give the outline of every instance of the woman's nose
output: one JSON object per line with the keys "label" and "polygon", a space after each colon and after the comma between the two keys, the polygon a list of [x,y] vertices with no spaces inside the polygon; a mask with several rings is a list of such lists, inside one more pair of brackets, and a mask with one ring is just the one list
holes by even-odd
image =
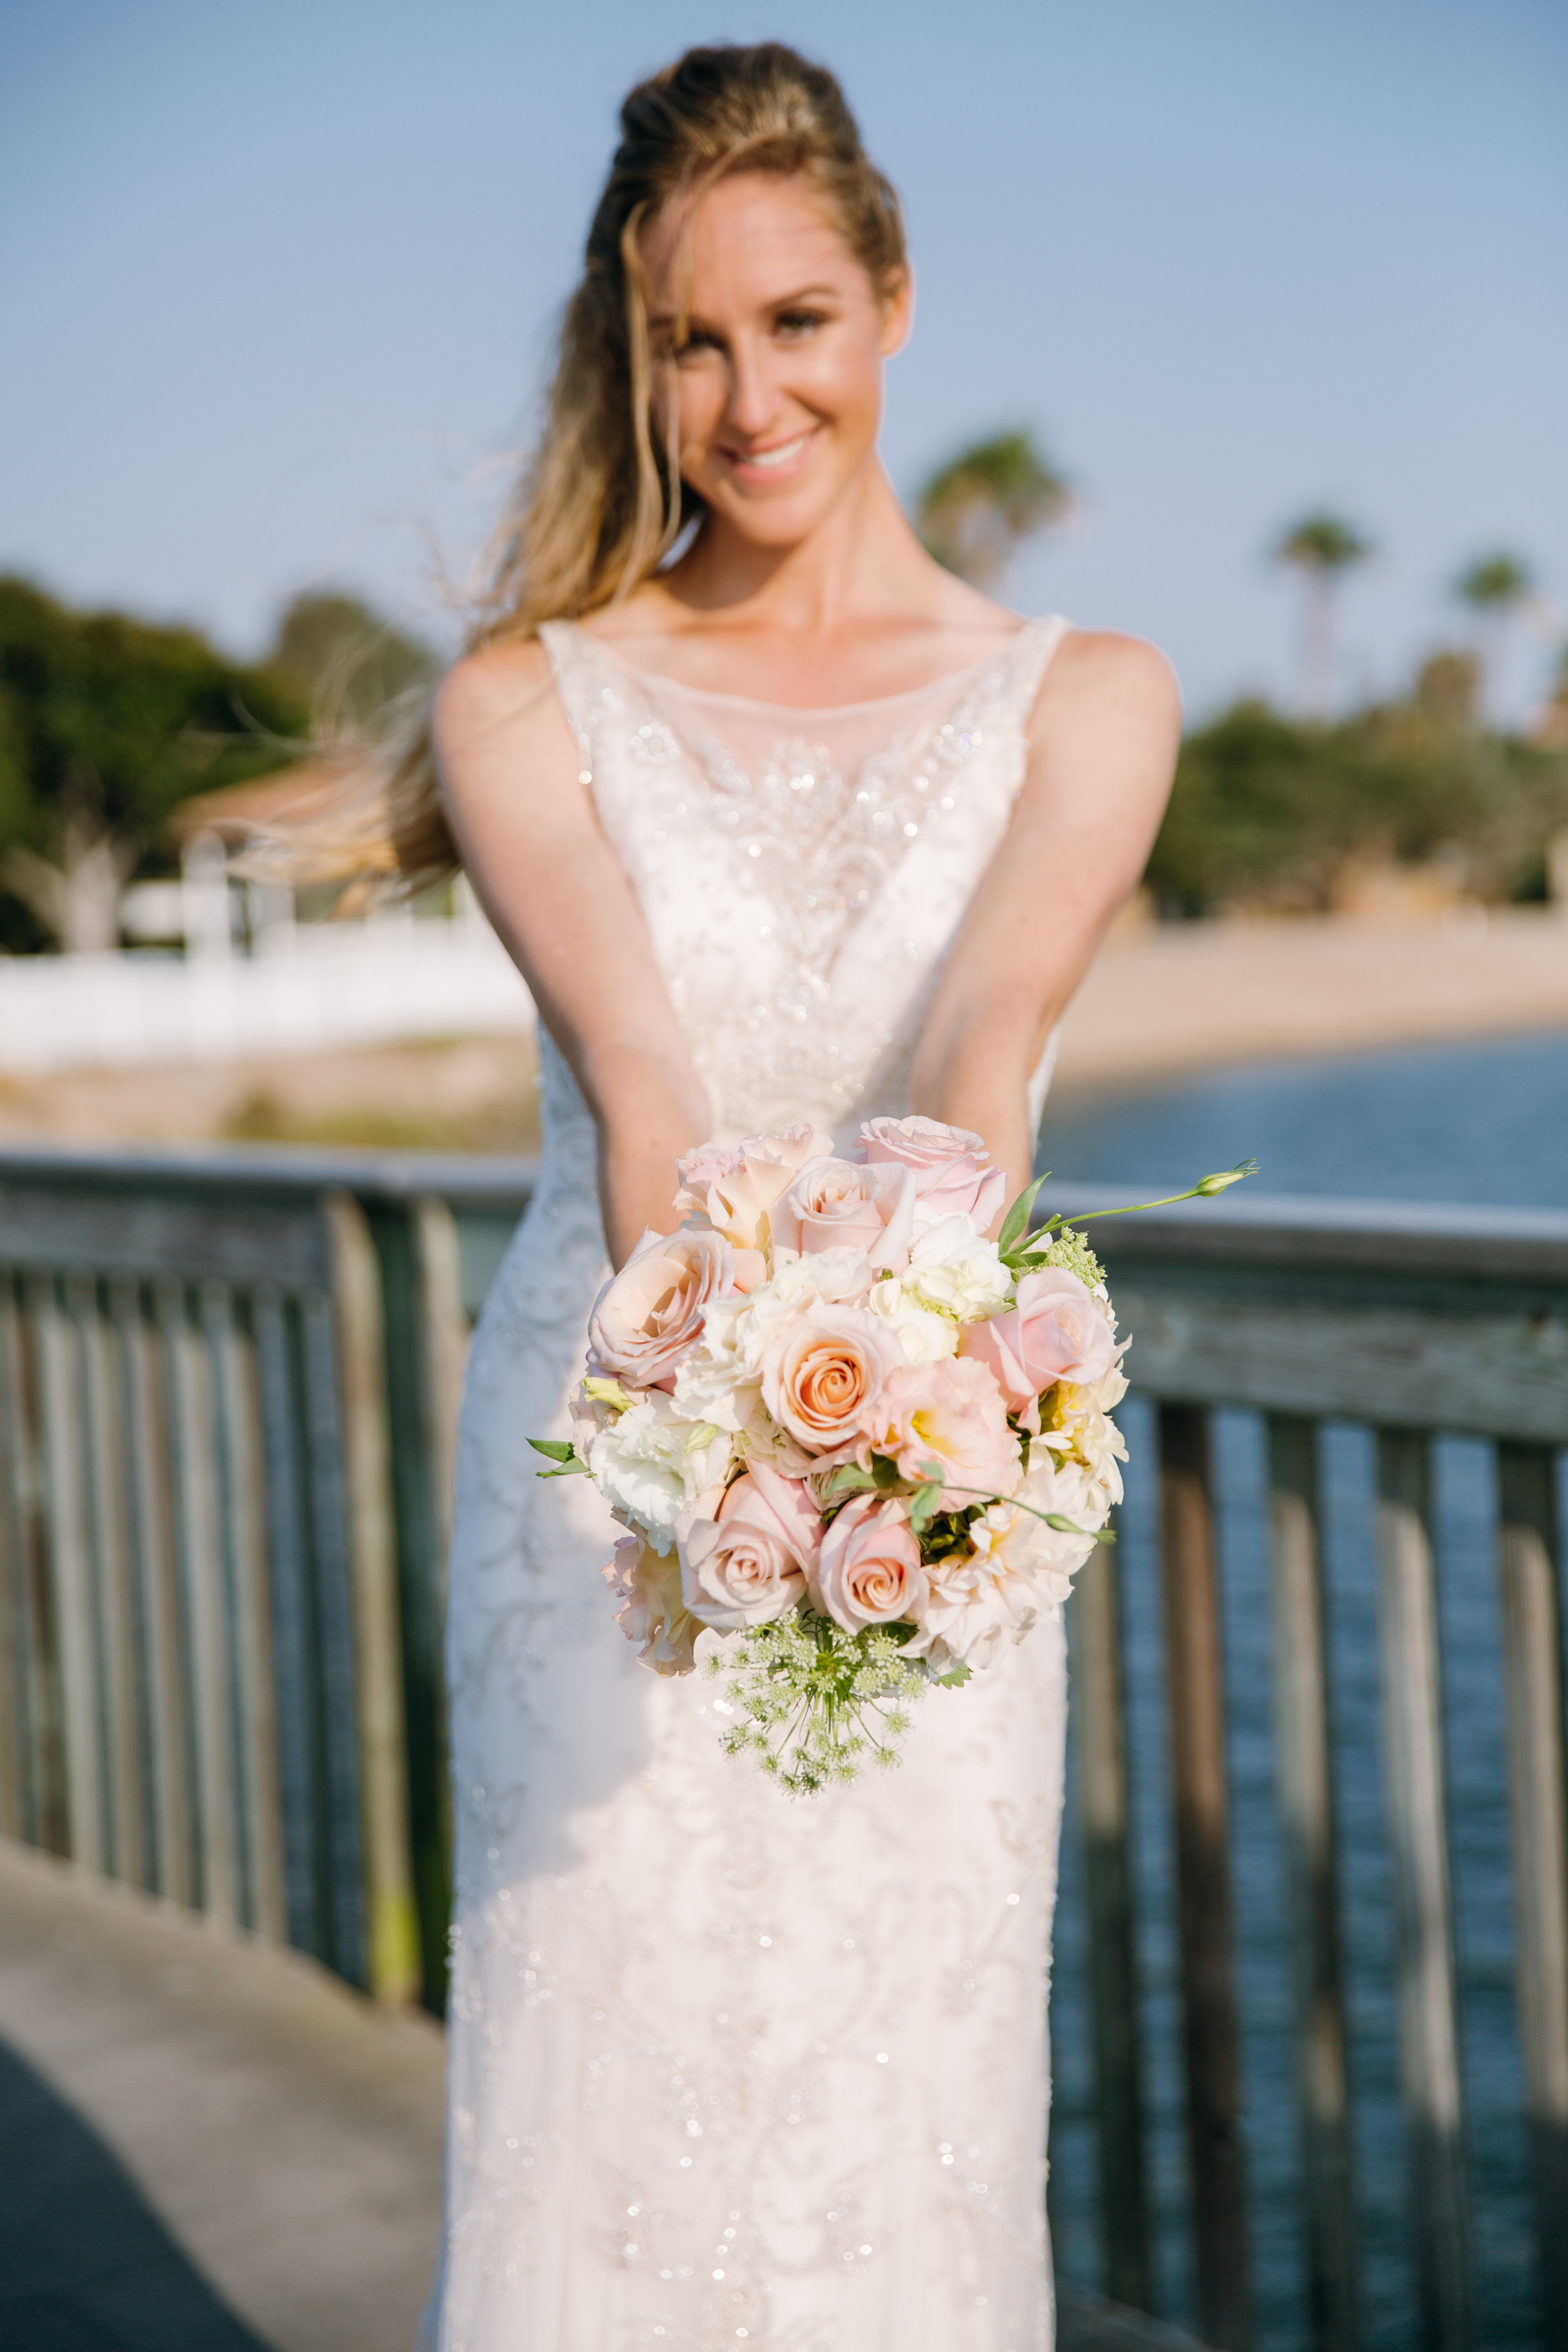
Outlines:
{"label": "woman's nose", "polygon": [[764,432],[777,415],[778,395],[763,354],[742,345],[731,348],[730,396],[726,404],[726,421],[733,430],[750,439]]}

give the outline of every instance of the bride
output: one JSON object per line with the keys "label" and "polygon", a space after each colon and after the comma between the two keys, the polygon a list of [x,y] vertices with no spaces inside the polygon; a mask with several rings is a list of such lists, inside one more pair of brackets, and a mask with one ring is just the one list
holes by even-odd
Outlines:
{"label": "bride", "polygon": [[1016,617],[937,567],[903,517],[876,454],[884,365],[909,335],[913,296],[899,209],[829,73],[774,44],[697,49],[632,91],[563,334],[546,431],[509,531],[488,619],[437,694],[432,742],[392,778],[391,826],[402,866],[429,869],[442,817],[541,1013],[544,1140],[536,1192],[475,1333],[464,1411],[447,1630],[457,1846],[445,2234],[426,2342],[456,2352],[1042,2352],[1054,2336],[1043,2198],[1048,2084],[1046,2010],[1067,1707],[1062,1624],[1047,1624],[967,1691],[924,1699],[898,1771],[795,1802],[721,1748],[710,1681],[649,1674],[621,1638],[600,1573],[616,1532],[586,1481],[540,1482],[527,1437],[563,1434],[594,1295],[647,1227],[673,1228],[674,1160],[697,1144],[807,1120],[851,1150],[862,1118],[911,1114],[975,1130],[1016,1190],[1027,1180],[1056,1023],[1144,859],[1173,772],[1179,705],[1166,663],[1142,642]]}

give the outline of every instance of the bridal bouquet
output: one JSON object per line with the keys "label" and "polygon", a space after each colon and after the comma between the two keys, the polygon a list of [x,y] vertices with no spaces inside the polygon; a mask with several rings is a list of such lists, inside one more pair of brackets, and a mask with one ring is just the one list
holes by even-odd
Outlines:
{"label": "bridal bouquet", "polygon": [[[854,1161],[809,1128],[700,1150],[679,1163],[680,1228],[669,1237],[650,1232],[598,1295],[590,1321],[588,1370],[573,1400],[573,1442],[531,1441],[561,1475],[586,1473],[626,1530],[605,1575],[621,1604],[616,1618],[646,1664],[664,1675],[691,1672],[706,1628],[706,1670],[725,1679],[726,1742],[798,1793],[854,1778],[864,1760],[892,1763],[910,1701],[931,1685],[961,1685],[1062,1601],[1120,1497],[1123,1443],[1109,1414],[1126,1389],[1115,1318],[1101,1268],[1081,1234],[1055,1219],[1029,1231],[1039,1180],[1020,1195],[990,1241],[1006,1187],[976,1135],[921,1118],[867,1121]],[[1216,1192],[1250,1169],[1239,1169],[1193,1188]]]}

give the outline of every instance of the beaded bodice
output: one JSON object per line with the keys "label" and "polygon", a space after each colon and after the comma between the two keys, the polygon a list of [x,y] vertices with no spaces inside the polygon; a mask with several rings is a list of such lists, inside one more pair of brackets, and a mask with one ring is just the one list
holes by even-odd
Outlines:
{"label": "beaded bodice", "polygon": [[[710,1094],[712,1134],[725,1140],[808,1118],[847,1144],[864,1115],[907,1110],[909,1067],[940,968],[983,869],[1001,838],[1026,770],[1027,719],[1045,668],[1066,626],[1054,619],[1027,623],[985,662],[908,694],[832,709],[797,709],[691,689],[632,667],[601,639],[569,623],[548,624],[541,632],[600,819],[640,898],[658,960]],[[564,1111],[559,1066],[547,1078],[547,1116]]]}

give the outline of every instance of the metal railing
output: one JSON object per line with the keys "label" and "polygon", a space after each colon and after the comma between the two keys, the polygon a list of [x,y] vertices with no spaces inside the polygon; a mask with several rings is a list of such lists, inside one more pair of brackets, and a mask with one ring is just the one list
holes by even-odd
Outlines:
{"label": "metal railing", "polygon": [[[1072,1608],[1074,1829],[1064,1858],[1053,2195],[1079,2281],[1142,2308],[1176,2304],[1213,2346],[1568,2344],[1568,1902],[1558,1479],[1568,1433],[1568,1217],[1234,1199],[1095,1227],[1133,1349],[1134,1478],[1120,1545],[1083,1571]],[[526,1162],[359,1154],[0,1154],[0,1830],[312,1953],[384,2000],[442,1999],[447,1842],[438,1633],[456,1405],[468,1328],[530,1188]],[[1478,2171],[1466,2119],[1465,1955],[1456,1939],[1440,1527],[1431,1466],[1451,1431],[1491,1446],[1501,1701],[1493,1710],[1512,1818],[1510,2016],[1521,2089],[1505,2120],[1533,2184],[1533,2271],[1524,2318],[1484,2309],[1473,2251]],[[1393,1922],[1383,1989],[1394,2010],[1405,2146],[1379,2139],[1375,2164],[1405,2179],[1394,2285],[1365,2286],[1368,2204],[1390,2210],[1387,2181],[1369,2177],[1355,2008],[1343,1884],[1363,1841],[1390,1864],[1365,1903]],[[1263,1969],[1273,2023],[1255,2031],[1248,1864],[1240,1873],[1237,1723],[1266,1719],[1284,1912]],[[1258,1437],[1258,1604],[1273,1633],[1237,1677],[1231,1427],[1239,1412]],[[1360,1647],[1379,1656],[1381,1765],[1356,1750],[1333,1672],[1347,1591],[1364,1608]],[[1327,1574],[1348,1507],[1332,1467],[1348,1423],[1368,1432],[1370,1547]],[[1291,2253],[1272,2245],[1258,2168],[1289,2105]],[[1293,2087],[1258,2090],[1252,2047],[1262,2030],[1294,2046]],[[1383,1830],[1369,1831],[1363,1777],[1381,1782]],[[1052,1205],[1088,1211],[1100,1197],[1061,1187]],[[1152,1843],[1146,1796],[1157,1780],[1166,1801]],[[1170,2287],[1172,2230],[1192,2291]]]}

